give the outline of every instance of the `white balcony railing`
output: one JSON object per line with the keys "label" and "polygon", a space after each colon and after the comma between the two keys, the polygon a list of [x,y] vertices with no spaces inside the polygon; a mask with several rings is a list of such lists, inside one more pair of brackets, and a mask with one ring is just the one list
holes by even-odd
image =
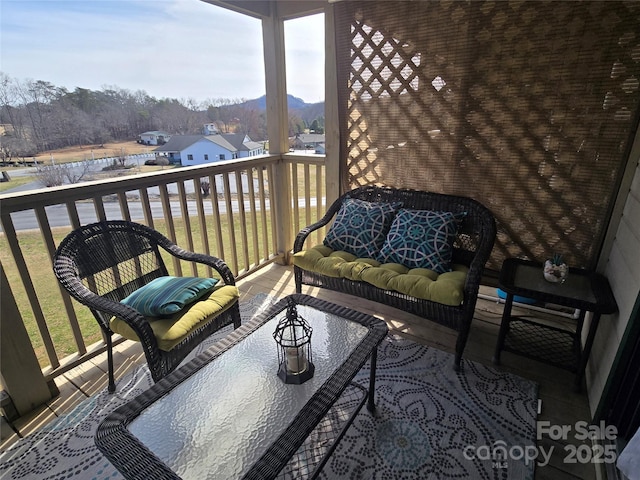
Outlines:
{"label": "white balcony railing", "polygon": [[[58,285],[52,271],[52,259],[59,241],[72,230],[82,225],[100,220],[121,219],[138,221],[158,230],[184,248],[223,258],[237,277],[242,277],[276,260],[286,262],[293,244],[294,232],[318,219],[325,210],[324,156],[277,155],[256,157],[142,174],[0,196],[1,249],[0,260],[11,291],[3,293],[3,300],[15,301],[46,382],[105,350],[97,325],[86,308],[75,303]],[[202,182],[209,182],[210,194],[205,196],[201,187]],[[178,274],[183,270],[179,262],[168,267]]]}

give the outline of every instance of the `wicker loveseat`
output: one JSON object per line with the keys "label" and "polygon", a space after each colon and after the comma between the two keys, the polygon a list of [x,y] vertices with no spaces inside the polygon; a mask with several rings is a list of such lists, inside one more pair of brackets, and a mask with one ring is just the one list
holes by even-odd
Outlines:
{"label": "wicker loveseat", "polygon": [[[322,287],[380,302],[420,316],[458,331],[454,369],[459,369],[474,312],[483,269],[493,247],[496,234],[495,220],[491,212],[477,201],[469,198],[422,191],[373,186],[365,186],[345,193],[330,206],[322,219],[300,231],[295,240],[293,261],[297,293],[301,293],[302,285]],[[401,216],[408,214],[418,218],[445,212],[449,218],[455,218],[456,229],[452,230],[449,248],[442,244],[442,250],[448,250],[450,265],[431,267],[438,271],[412,264],[410,259],[402,265],[393,249],[392,234],[401,242],[415,233],[423,231],[419,225],[402,225]],[[386,217],[385,231],[381,235],[385,242],[377,254],[370,237],[363,237],[365,251],[350,252],[340,249],[341,241],[348,243],[360,234],[354,226],[363,222],[356,212],[341,209],[354,204],[368,206],[394,211]],[[312,232],[333,222],[322,245],[305,248],[305,241]],[[347,228],[340,229],[335,225],[347,218]],[[405,244],[397,250],[407,249]],[[370,230],[368,223],[364,229]]]}

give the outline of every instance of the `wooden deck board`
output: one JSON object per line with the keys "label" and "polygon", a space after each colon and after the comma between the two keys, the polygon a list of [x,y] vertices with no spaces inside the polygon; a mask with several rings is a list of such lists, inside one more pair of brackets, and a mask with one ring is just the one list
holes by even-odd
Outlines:
{"label": "wooden deck board", "polygon": [[[538,420],[546,420],[556,425],[574,425],[579,420],[590,420],[590,414],[586,394],[572,392],[573,376],[570,372],[507,352],[503,352],[501,365],[494,368],[515,374],[538,383],[542,407]],[[106,352],[55,379],[61,394],[46,405],[13,423],[22,436],[33,432],[72,409],[82,401],[107,386]],[[392,332],[420,343],[453,353],[457,334],[449,329],[411,314],[368,300],[323,289],[303,287],[304,293],[374,315],[385,320]],[[491,366],[502,313],[503,305],[496,301],[479,299],[464,358]],[[239,281],[238,285],[241,293],[240,301],[245,302],[260,292],[280,298],[295,292],[293,269],[273,264]],[[570,440],[555,442],[543,440],[545,447],[554,446],[554,453],[550,466],[536,469],[535,479],[539,480],[552,479],[596,479],[595,470],[592,465],[568,464],[564,462],[565,454],[564,447]],[[141,348],[136,342],[126,341],[114,348],[116,379],[121,378],[137,365],[145,361]],[[19,438],[12,430],[10,426],[3,423],[1,448],[5,449]],[[493,296],[495,289],[482,286],[481,293]]]}

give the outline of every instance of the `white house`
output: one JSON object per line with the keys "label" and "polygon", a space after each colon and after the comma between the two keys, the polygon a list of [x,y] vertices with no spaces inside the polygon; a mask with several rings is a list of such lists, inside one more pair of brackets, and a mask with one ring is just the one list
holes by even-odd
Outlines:
{"label": "white house", "polygon": [[210,135],[216,134],[220,133],[215,123],[208,123],[203,125],[203,134],[206,135]]}
{"label": "white house", "polygon": [[171,163],[178,163],[184,166],[198,165],[223,160],[249,157],[264,154],[264,148],[262,144],[252,141],[247,135],[239,134],[217,134],[213,135],[175,135],[164,145],[153,150],[157,153],[167,156]]}
{"label": "white house", "polygon": [[325,144],[325,134],[314,134],[298,134],[293,138],[289,138],[290,147],[295,149],[300,150],[315,148]]}
{"label": "white house", "polygon": [[160,131],[149,131],[143,133],[138,136],[138,143],[149,145],[162,145],[166,143],[172,136],[166,132]]}

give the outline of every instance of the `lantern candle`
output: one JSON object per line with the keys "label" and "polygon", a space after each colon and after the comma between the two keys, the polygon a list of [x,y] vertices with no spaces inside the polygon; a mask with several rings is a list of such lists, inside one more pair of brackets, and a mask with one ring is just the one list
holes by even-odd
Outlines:
{"label": "lantern candle", "polygon": [[312,358],[311,343],[312,327],[299,315],[294,301],[289,298],[285,316],[279,321],[273,336],[278,346],[278,376],[286,383],[301,384],[313,377],[315,369]]}
{"label": "lantern candle", "polygon": [[288,372],[294,374],[299,374],[303,372],[307,369],[308,364],[304,349],[302,348],[291,347],[286,349],[286,363]]}

